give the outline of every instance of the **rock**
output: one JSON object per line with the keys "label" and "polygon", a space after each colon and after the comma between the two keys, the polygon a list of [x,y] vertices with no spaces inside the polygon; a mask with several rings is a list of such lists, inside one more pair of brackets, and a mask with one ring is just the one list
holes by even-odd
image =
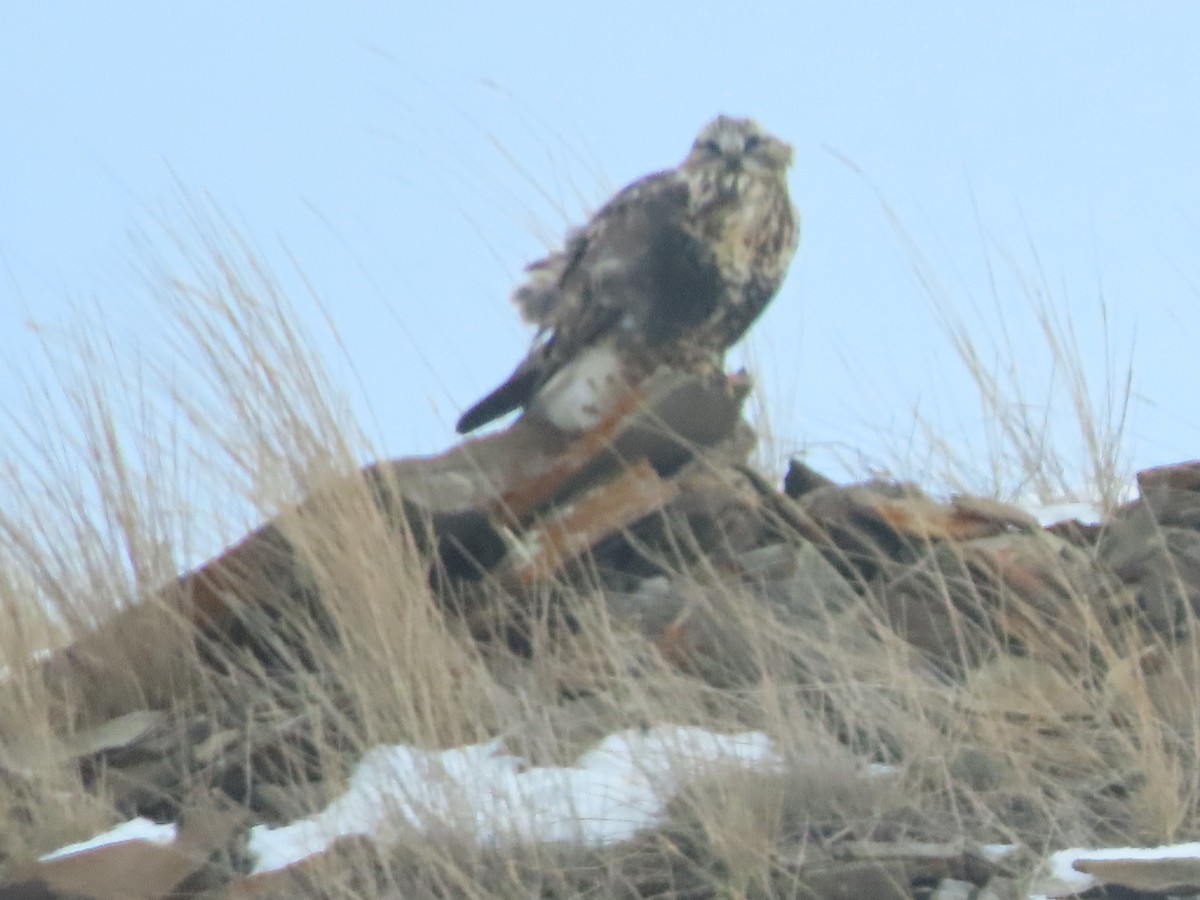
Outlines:
{"label": "rock", "polygon": [[9,741],[0,746],[0,767],[12,772],[28,774],[41,767],[61,765],[86,757],[124,748],[143,740],[150,734],[163,728],[169,718],[163,711],[137,710],[54,741]]}
{"label": "rock", "polygon": [[1068,519],[1047,525],[1044,530],[1048,533],[1064,540],[1077,547],[1084,548],[1094,547],[1105,532],[1107,525],[1099,523],[1083,523],[1076,519]]}
{"label": "rock", "polygon": [[976,579],[997,577],[1001,585],[998,608],[992,611],[998,634],[1018,640],[1025,652],[1057,663],[1065,657],[1069,665],[1084,665],[1074,660],[1076,654],[1086,653],[1091,642],[1097,638],[1096,629],[1108,637],[1134,613],[1133,598],[1106,565],[1096,559],[1095,555],[1046,532],[1023,535],[1005,535],[961,544],[961,551]]}
{"label": "rock", "polygon": [[831,900],[911,900],[907,871],[902,863],[896,862],[883,863],[850,861],[820,864],[802,867],[794,879],[798,889],[797,896],[809,896]]}
{"label": "rock", "polygon": [[975,896],[976,886],[970,882],[951,879],[943,879],[930,895],[930,900],[972,900]]}
{"label": "rock", "polygon": [[1186,640],[1141,648],[1110,666],[1105,678],[1104,687],[1111,697],[1115,707],[1132,716],[1141,716],[1146,700],[1152,705],[1155,714],[1167,725],[1181,734],[1195,734],[1197,729],[1198,686],[1200,682],[1200,647],[1193,632]]}
{"label": "rock", "polygon": [[1149,559],[1163,548],[1162,530],[1150,507],[1140,501],[1125,508],[1108,523],[1097,545],[1097,553],[1123,581],[1130,582],[1140,577]]}
{"label": "rock", "polygon": [[1143,505],[1147,506],[1156,521],[1162,525],[1189,528],[1200,528],[1200,460],[1168,466],[1144,470],[1136,475]]}
{"label": "rock", "polygon": [[1145,859],[1133,857],[1129,858],[1079,859],[1072,864],[1076,870],[1091,876],[1103,884],[1119,886],[1130,890],[1159,894],[1191,894],[1200,892],[1200,858],[1177,858]]}
{"label": "rock", "polygon": [[1129,515],[1111,524],[1098,544],[1099,557],[1110,565],[1117,576],[1131,588],[1147,625],[1161,636],[1177,637],[1200,610],[1200,531],[1159,524],[1148,504],[1139,504]]}
{"label": "rock", "polygon": [[818,529],[817,543],[835,549],[844,564],[866,581],[873,580],[887,562],[912,562],[924,552],[924,546],[915,548],[888,522],[888,517],[880,514],[879,509],[885,503],[903,502],[908,491],[914,504],[923,502],[917,490],[896,485],[870,483],[848,487],[826,487],[813,490],[802,496],[797,505]]}
{"label": "rock", "polygon": [[798,499],[816,489],[836,487],[836,483],[812,469],[801,460],[794,457],[790,462],[783,483],[783,493],[793,499]]}
{"label": "rock", "polygon": [[979,848],[966,845],[959,841],[943,843],[912,841],[882,842],[863,841],[845,841],[834,845],[833,850],[839,858],[885,862],[900,861],[904,863],[907,878],[910,883],[940,881],[948,879],[962,881],[975,885],[983,884],[994,875],[1003,871]]}
{"label": "rock", "polygon": [[999,752],[994,752],[987,748],[965,746],[954,753],[948,761],[949,774],[959,783],[975,791],[993,791],[1018,783],[1018,772],[1012,761]]}
{"label": "rock", "polygon": [[[760,676],[763,658],[790,658],[799,672],[814,680],[833,675],[843,663],[848,648],[873,640],[854,618],[860,601],[855,590],[815,546],[803,541],[799,545],[771,544],[735,557],[721,579],[708,584],[696,579],[659,577],[646,580],[636,594],[606,594],[610,612],[619,620],[635,619],[669,662],[719,683],[743,682]],[[768,647],[750,642],[747,636],[765,631],[750,624],[767,616],[778,622],[778,627],[765,629],[778,635],[778,643]]]}
{"label": "rock", "polygon": [[774,545],[739,557],[738,562],[744,577],[749,580],[782,619],[802,627],[807,627],[834,614],[856,607],[861,599],[854,587],[814,544],[802,542],[795,546]]}
{"label": "rock", "polygon": [[[794,460],[781,491],[746,464],[755,434],[740,418],[747,383],[666,378],[649,389],[650,411],[632,410],[592,433],[571,438],[528,419],[435,457],[381,462],[334,481],[135,608],[123,611],[41,668],[46,693],[62,708],[60,739],[2,744],[0,765],[14,782],[31,781],[38,766],[78,765],[83,783],[128,812],[175,817],[196,785],[215,788],[263,823],[299,818],[343,777],[353,754],[325,751],[361,745],[363,719],[336,671],[323,669],[321,651],[340,648],[355,598],[335,610],[338,539],[354,550],[396,554],[413,579],[405,598],[480,651],[480,666],[503,656],[511,682],[496,677],[499,710],[531,704],[526,688],[551,707],[534,731],[509,736],[534,764],[599,737],[598,723],[623,718],[638,726],[641,706],[620,707],[670,665],[668,688],[693,676],[706,682],[686,715],[707,716],[707,704],[754,720],[798,710],[850,745],[859,740],[920,784],[934,782],[957,803],[964,789],[1008,830],[1020,830],[1006,797],[1037,805],[1048,779],[1077,777],[1081,728],[1088,740],[1107,720],[1161,721],[1177,735],[1195,729],[1196,619],[1200,612],[1200,462],[1140,473],[1141,497],[1102,526],[1042,529],[1031,515],[1007,504],[965,496],[936,502],[913,485],[874,480],[842,487]],[[894,815],[804,832],[812,842],[801,859],[777,861],[782,885],[824,897],[962,900],[1016,896],[1015,873],[973,846],[902,839],[951,833]],[[98,897],[228,886],[241,836],[183,840],[163,849],[127,848],[93,856]],[[1139,860],[1087,861],[1096,877],[1133,890],[1185,889],[1195,885],[1194,859],[1147,867]],[[1098,821],[1116,821],[1124,785],[1098,743],[1089,788],[1105,797],[1080,803]],[[334,851],[286,876],[242,878],[231,893],[286,890],[291,878],[339,863]],[[21,873],[30,894],[78,888],[72,865]],[[154,877],[105,887],[107,862],[122,856]],[[764,692],[779,698],[778,711],[754,706]],[[342,844],[358,853],[369,839]]]}
{"label": "rock", "polygon": [[501,584],[513,589],[550,580],[566,565],[608,537],[621,532],[663,507],[679,492],[676,484],[661,479],[645,461],[627,469],[614,481],[593,489],[578,497],[568,506],[542,520],[518,537],[513,537],[506,564],[495,573]]}
{"label": "rock", "polygon": [[1183,635],[1200,610],[1200,532],[1171,527],[1166,527],[1162,534],[1164,545],[1161,552],[1154,555],[1136,580],[1135,587],[1138,604],[1150,625],[1161,635],[1174,637]]}
{"label": "rock", "polygon": [[1029,896],[1027,892],[1023,890],[1017,880],[1004,877],[994,877],[975,894],[974,900],[1024,900]]}
{"label": "rock", "polygon": [[1139,489],[1143,495],[1163,489],[1200,492],[1200,459],[1146,469],[1138,472],[1136,478]]}
{"label": "rock", "polygon": [[1093,555],[1039,530],[1033,533],[1008,533],[962,542],[941,542],[931,547],[923,558],[911,564],[891,564],[880,570],[885,574],[874,592],[886,623],[948,671],[964,671],[1008,650],[1075,667],[1088,666],[1088,655],[1097,627],[1107,632],[1122,623],[1132,609],[1132,598]]}
{"label": "rock", "polygon": [[[225,846],[234,831],[245,823],[245,812],[218,803],[195,811],[181,823],[175,841],[163,844],[140,839],[126,840],[18,866],[6,872],[0,884],[0,900],[28,900],[32,898],[81,898],[85,900],[150,900],[170,896],[193,896],[206,886],[217,886],[229,878],[218,871],[205,872],[210,857]],[[179,888],[186,879],[190,887],[186,891]]]}

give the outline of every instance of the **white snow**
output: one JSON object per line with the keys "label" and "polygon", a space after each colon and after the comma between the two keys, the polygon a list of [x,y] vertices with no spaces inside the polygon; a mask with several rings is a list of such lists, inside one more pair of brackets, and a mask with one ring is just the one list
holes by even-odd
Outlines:
{"label": "white snow", "polygon": [[1072,848],[1055,852],[1050,856],[1049,865],[1052,876],[1060,880],[1065,888],[1081,893],[1099,884],[1095,878],[1074,868],[1074,863],[1081,860],[1117,860],[1132,859],[1139,860],[1200,859],[1200,842],[1152,847]]}
{"label": "white snow", "polygon": [[[1085,525],[1103,524],[1106,519],[1106,514],[1099,503],[1075,499],[1093,495],[1098,492],[1082,488],[1076,491],[1066,493],[1054,502],[1045,502],[1032,492],[1024,494],[1017,499],[1017,505],[1036,518],[1043,527],[1065,521],[1076,520]],[[1126,504],[1140,497],[1140,489],[1136,480],[1129,480],[1121,485],[1115,498],[1117,504]]]}
{"label": "white snow", "polygon": [[1098,524],[1104,521],[1104,514],[1102,509],[1095,504],[1083,502],[1066,501],[1057,503],[1045,504],[1029,503],[1023,505],[1027,512],[1036,517],[1040,525],[1044,527],[1064,521],[1077,520],[1082,524],[1087,525]]}
{"label": "white snow", "polygon": [[112,829],[82,842],[70,844],[39,857],[39,861],[45,862],[65,857],[104,846],[132,841],[144,841],[157,844],[170,844],[175,841],[177,834],[177,826],[173,823],[159,824],[142,816],[116,826]]}
{"label": "white snow", "polygon": [[996,843],[983,845],[982,849],[984,857],[989,861],[994,863],[998,863],[1018,852],[1021,848],[1021,844],[1000,844]]}
{"label": "white snow", "polygon": [[[530,767],[522,758],[502,752],[500,740],[443,751],[429,751],[403,745],[374,747],[359,762],[344,793],[320,812],[282,827],[254,826],[248,839],[256,874],[280,870],[322,851],[342,836],[364,835],[385,844],[401,837],[407,829],[449,828],[481,845],[494,846],[520,842],[570,842],[610,846],[661,823],[667,801],[691,780],[718,767],[774,771],[783,763],[767,736],[757,731],[725,736],[696,728],[665,725],[610,735],[567,767]],[[1073,848],[1054,852],[1047,862],[1054,889],[1048,894],[1033,894],[1030,900],[1081,893],[1099,884],[1095,878],[1073,868],[1077,860],[1123,860],[1200,859],[1200,842],[1151,847]],[[83,842],[67,845],[39,858],[46,862],[112,844],[138,840],[167,845],[176,841],[177,826],[136,818]],[[1019,849],[1017,844],[984,846],[986,858],[997,862]]]}
{"label": "white snow", "polygon": [[615,844],[661,822],[666,802],[691,778],[714,767],[775,768],[782,763],[765,734],[755,732],[721,736],[696,727],[659,726],[644,731],[630,730],[610,735],[568,767],[530,767],[521,758],[500,752],[500,740],[438,752],[403,746],[379,746],[366,753],[351,777],[348,789],[321,812],[281,827],[257,826],[250,830],[249,848],[256,861],[255,874],[284,868],[328,847],[336,838],[352,835],[370,835],[385,844],[407,828],[450,827],[481,844],[569,841],[595,845]]}

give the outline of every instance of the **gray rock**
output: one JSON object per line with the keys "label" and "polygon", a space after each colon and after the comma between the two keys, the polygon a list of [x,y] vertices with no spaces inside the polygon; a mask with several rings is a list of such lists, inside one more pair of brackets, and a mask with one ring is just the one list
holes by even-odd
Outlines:
{"label": "gray rock", "polygon": [[974,896],[975,886],[969,882],[952,879],[943,879],[930,896],[930,900],[970,900]]}

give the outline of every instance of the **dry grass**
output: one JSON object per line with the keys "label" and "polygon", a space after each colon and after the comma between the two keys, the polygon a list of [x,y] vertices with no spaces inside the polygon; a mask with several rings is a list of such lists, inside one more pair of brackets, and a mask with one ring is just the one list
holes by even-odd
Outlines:
{"label": "dry grass", "polygon": [[950,292],[886,202],[884,208],[901,240],[952,351],[962,367],[960,374],[975,390],[983,436],[982,447],[945,439],[943,426],[916,412],[915,417],[922,443],[936,464],[936,478],[957,489],[1003,497],[1032,497],[1041,502],[1076,500],[1095,502],[1110,512],[1123,500],[1131,474],[1125,438],[1134,390],[1131,337],[1125,347],[1105,297],[1098,291],[1094,311],[1099,328],[1099,348],[1080,340],[1079,325],[1068,309],[1063,288],[1055,288],[1035,247],[1022,255],[990,238],[980,227],[980,240],[987,268],[982,296],[961,290]]}
{"label": "dry grass", "polygon": [[[289,305],[247,247],[201,219],[198,240],[179,241],[193,268],[182,276],[147,273],[164,317],[165,355],[131,363],[101,330],[83,328],[69,345],[78,365],[61,385],[45,385],[47,420],[23,429],[4,450],[13,498],[0,512],[4,660],[18,667],[3,695],[0,729],[5,746],[38,740],[48,747],[102,717],[154,705],[250,734],[262,723],[300,715],[308,737],[276,762],[277,777],[245,788],[273,798],[280,820],[318,809],[339,791],[354,760],[378,741],[446,747],[504,734],[511,749],[537,762],[566,762],[613,730],[663,721],[769,733],[785,760],[781,771],[706,780],[677,797],[662,831],[608,850],[533,845],[503,852],[475,847],[452,832],[410,836],[397,848],[377,850],[352,842],[309,886],[327,896],[568,897],[789,897],[799,890],[794,860],[822,860],[821,842],[850,833],[862,839],[1021,842],[1033,848],[1084,843],[1162,841],[1195,833],[1198,786],[1196,722],[1166,722],[1154,686],[1129,663],[1132,639],[1101,622],[1092,593],[1064,570],[1065,602],[1056,610],[1022,609],[1014,596],[973,597],[982,589],[950,561],[931,570],[922,591],[941,597],[972,661],[1006,656],[1002,637],[962,610],[995,604],[1045,636],[1069,630],[1079,641],[1044,645],[1009,673],[947,671],[897,633],[894,610],[845,589],[822,592],[822,613],[764,599],[751,585],[734,590],[703,562],[678,573],[692,582],[713,652],[688,667],[669,666],[585,590],[572,598],[573,629],[556,628],[551,604],[530,623],[528,656],[474,640],[435,607],[410,535],[383,515],[361,482],[342,478],[372,453],[325,377]],[[64,703],[18,666],[32,651],[62,644],[135,601],[155,604],[201,538],[236,539],[247,507],[261,520],[273,516],[310,571],[325,614],[266,623],[280,636],[268,660],[218,641],[197,649],[186,626],[164,606],[153,634],[125,635],[104,650],[129,664]],[[0,811],[8,824],[0,851],[19,860],[85,836],[121,815],[107,807],[105,779],[88,785],[50,749],[26,778],[0,786]],[[1059,484],[1062,472],[1020,397],[1019,372],[994,374],[971,335],[951,323],[950,335],[997,424],[1006,466],[1014,455],[1031,483]],[[1094,411],[1071,329],[1046,305],[1039,314],[1047,346],[1062,366],[1090,454],[1089,471],[1105,503],[1113,503],[1121,471],[1119,434],[1129,388]],[[186,774],[198,796],[213,785],[201,771]],[[891,774],[863,775],[866,763],[886,763]],[[1200,708],[1194,681],[1183,681],[1192,710]]]}

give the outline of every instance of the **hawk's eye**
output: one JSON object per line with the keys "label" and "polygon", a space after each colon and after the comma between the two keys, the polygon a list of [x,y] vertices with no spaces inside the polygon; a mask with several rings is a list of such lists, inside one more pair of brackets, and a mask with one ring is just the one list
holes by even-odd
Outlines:
{"label": "hawk's eye", "polygon": [[752,152],[763,143],[761,136],[752,133],[751,135],[747,136],[744,142],[744,152]]}

